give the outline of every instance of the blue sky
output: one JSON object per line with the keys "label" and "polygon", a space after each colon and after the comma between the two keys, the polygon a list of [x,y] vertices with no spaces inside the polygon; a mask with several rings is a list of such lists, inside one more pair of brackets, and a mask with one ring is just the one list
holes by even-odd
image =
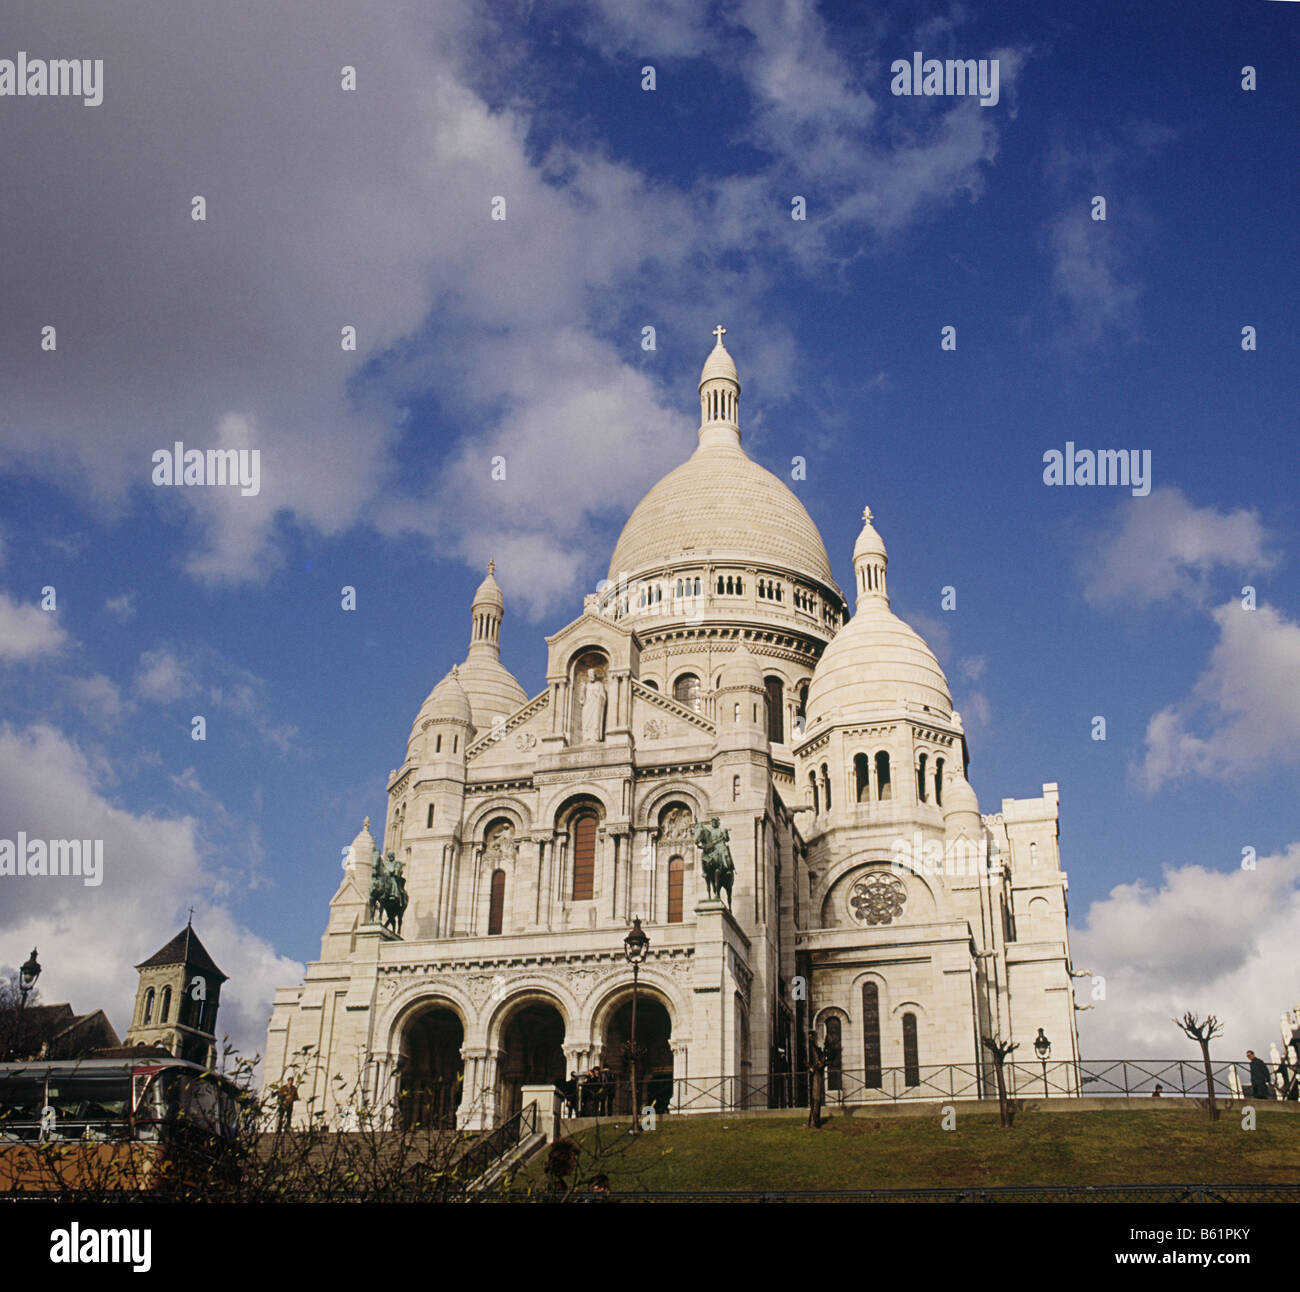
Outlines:
{"label": "blue sky", "polygon": [[[842,587],[865,503],[890,549],[892,604],[937,650],[970,733],[971,777],[985,812],[1058,781],[1076,963],[1107,977],[1106,998],[1081,1017],[1084,1053],[1183,1054],[1168,1015],[1189,1006],[1226,1017],[1230,1048],[1265,1045],[1300,988],[1290,947],[1300,903],[1300,599],[1296,587],[1299,6],[1277,0],[1044,10],[1040,5],[639,5],[610,1],[578,5],[321,5],[308,28],[287,5],[140,5],[117,17],[75,4],[10,22],[0,56],[104,58],[104,103],[1,98],[0,409],[0,837],[104,837],[107,878],[99,888],[0,879],[0,964],[42,947],[45,998],[106,1009],[124,1031],[135,963],[171,937],[187,909],[231,981],[222,1022],[246,1049],[259,1046],[271,993],[316,953],[344,848],[366,814],[382,821],[385,783],[427,690],[465,653],[471,593],[492,556],[507,598],[502,656],[531,695],[543,688],[544,637],[579,614],[635,501],[693,447],[698,372],[719,321],[742,375],[745,448],[794,487],[819,525]],[[262,491],[154,488],[150,454],[174,442],[259,449]],[[1000,60],[1000,101],[890,95],[890,63],[912,55]],[[1043,454],[1066,446],[1151,451],[1153,492],[1044,485]],[[358,328],[356,353],[339,349],[341,326]],[[339,89],[342,65],[357,67],[357,91]]]}

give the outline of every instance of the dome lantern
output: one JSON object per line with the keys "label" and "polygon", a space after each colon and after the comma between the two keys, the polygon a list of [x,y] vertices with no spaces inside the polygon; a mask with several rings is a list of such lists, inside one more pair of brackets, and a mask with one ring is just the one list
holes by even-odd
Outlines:
{"label": "dome lantern", "polygon": [[739,445],[741,434],[738,421],[738,409],[741,386],[735,363],[723,344],[722,338],[727,330],[719,324],[714,330],[716,345],[708,357],[703,368],[699,385],[701,404],[701,422],[698,439],[701,445]]}
{"label": "dome lantern", "polygon": [[458,679],[472,705],[474,725],[483,732],[490,729],[498,719],[507,718],[526,702],[528,697],[515,677],[505,668],[500,659],[500,640],[504,609],[503,592],[495,577],[495,560],[489,560],[486,576],[474,594],[471,610],[472,622],[470,642],[465,661],[459,666]]}
{"label": "dome lantern", "polygon": [[501,589],[494,576],[495,559],[489,561],[486,576],[476,591],[472,604],[472,626],[470,651],[487,651],[494,657],[499,657],[500,626],[504,613],[504,599]]}
{"label": "dome lantern", "polygon": [[887,607],[889,600],[886,589],[887,552],[882,539],[872,524],[873,514],[868,505],[863,512],[864,526],[856,542],[853,554],[857,592],[857,604],[860,608],[871,599],[881,599]]}

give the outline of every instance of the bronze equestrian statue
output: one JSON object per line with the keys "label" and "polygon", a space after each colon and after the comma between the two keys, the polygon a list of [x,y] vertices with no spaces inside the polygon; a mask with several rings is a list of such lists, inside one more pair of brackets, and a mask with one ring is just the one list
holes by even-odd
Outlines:
{"label": "bronze equestrian statue", "polygon": [[696,846],[702,849],[701,869],[710,898],[720,898],[722,892],[726,891],[728,907],[732,905],[732,892],[735,870],[729,846],[729,831],[719,825],[719,816],[713,815],[708,824],[702,823],[695,826],[694,839]]}
{"label": "bronze equestrian statue", "polygon": [[402,871],[402,864],[390,850],[384,858],[375,853],[369,892],[369,920],[375,923],[382,910],[384,926],[397,935],[401,935],[403,916],[409,900]]}

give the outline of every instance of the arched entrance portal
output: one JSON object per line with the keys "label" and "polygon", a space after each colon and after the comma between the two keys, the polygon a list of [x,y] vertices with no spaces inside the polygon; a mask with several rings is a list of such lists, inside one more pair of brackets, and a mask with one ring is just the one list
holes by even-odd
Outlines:
{"label": "arched entrance portal", "polygon": [[[668,1112],[673,1092],[673,1054],[670,1042],[671,1020],[667,1009],[662,1001],[642,989],[637,998],[636,1038],[639,1053],[637,1077],[640,1089],[639,1108],[651,1103],[659,1114]],[[602,1065],[615,1072],[618,1084],[614,1112],[632,1115],[630,1056],[627,1049],[631,1036],[632,1000],[630,990],[626,997],[609,1011],[604,1028]]]}
{"label": "arched entrance portal", "polygon": [[463,1088],[463,1063],[461,1052],[464,1036],[463,1025],[454,1011],[445,1007],[433,1007],[419,1014],[407,1027],[403,1040],[399,1090],[400,1121],[405,1128],[423,1127],[454,1128]]}
{"label": "arched entrance portal", "polygon": [[565,1029],[563,1017],[554,1005],[543,1001],[531,1001],[522,1005],[512,1013],[503,1026],[499,1067],[500,1117],[504,1121],[522,1110],[522,1086],[552,1083],[562,1087],[566,1076],[563,1046]]}

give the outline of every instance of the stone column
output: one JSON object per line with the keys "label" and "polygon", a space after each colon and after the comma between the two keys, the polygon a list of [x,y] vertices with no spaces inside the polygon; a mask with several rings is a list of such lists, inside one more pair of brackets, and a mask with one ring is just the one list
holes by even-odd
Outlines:
{"label": "stone column", "polygon": [[673,1038],[669,1040],[673,1057],[673,1097],[670,1111],[680,1111],[691,1108],[694,1098],[694,1092],[690,1084],[690,1047],[688,1042]]}
{"label": "stone column", "polygon": [[649,859],[649,866],[645,869],[648,883],[647,912],[647,921],[652,923],[657,921],[659,876],[658,863],[658,847],[660,832],[657,828],[646,832],[646,848]]}
{"label": "stone column", "polygon": [[610,834],[603,824],[597,828],[596,851],[596,859],[593,894],[598,909],[600,892],[605,890],[606,885],[611,892],[610,907],[610,917],[614,918],[616,894],[617,877],[612,864],[612,844]]}
{"label": "stone column", "polygon": [[480,843],[473,846],[473,880],[470,901],[468,928],[471,936],[478,936],[480,932],[480,891],[481,869],[483,857],[483,847]]}
{"label": "stone column", "polygon": [[544,875],[544,842],[541,838],[529,840],[535,845],[535,863],[533,868],[535,873],[535,889],[534,898],[533,927],[542,928],[543,913],[546,891]]}
{"label": "stone column", "polygon": [[567,880],[569,838],[567,833],[554,837],[552,851],[552,867],[554,874],[554,909],[561,912],[567,908],[568,878]]}
{"label": "stone column", "polygon": [[478,1130],[489,1129],[496,1125],[497,1105],[496,1077],[499,1052],[485,1047],[462,1047],[464,1070],[461,1105],[458,1114],[458,1129]]}

